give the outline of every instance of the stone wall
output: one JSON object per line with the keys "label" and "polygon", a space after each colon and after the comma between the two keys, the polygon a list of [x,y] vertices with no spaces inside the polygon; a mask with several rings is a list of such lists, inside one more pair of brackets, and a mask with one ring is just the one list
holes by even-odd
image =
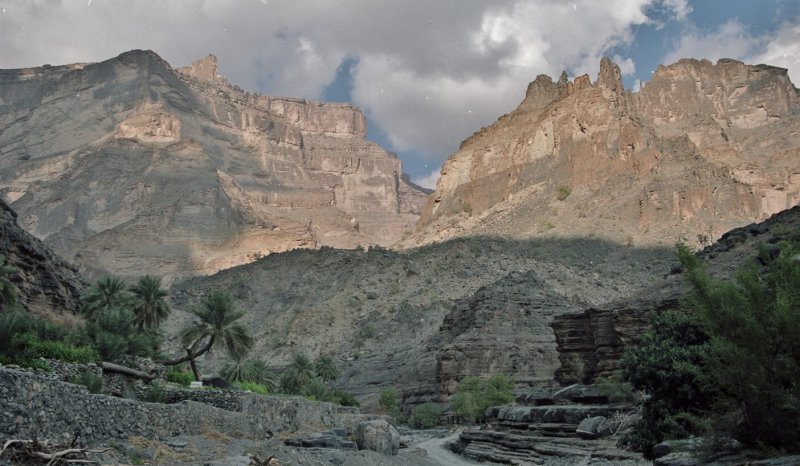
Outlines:
{"label": "stone wall", "polygon": [[[126,438],[132,436],[155,438],[183,435],[196,435],[213,432],[244,438],[262,439],[282,431],[308,431],[317,429],[344,428],[352,432],[358,422],[366,419],[354,409],[292,397],[269,397],[248,393],[237,394],[241,411],[230,411],[194,401],[182,401],[176,404],[149,403],[109,396],[90,394],[84,387],[55,380],[32,373],[0,366],[0,438],[20,438],[58,441],[71,440],[77,433],[84,444],[92,444],[112,438]],[[200,397],[233,396],[229,392],[197,390]]]}

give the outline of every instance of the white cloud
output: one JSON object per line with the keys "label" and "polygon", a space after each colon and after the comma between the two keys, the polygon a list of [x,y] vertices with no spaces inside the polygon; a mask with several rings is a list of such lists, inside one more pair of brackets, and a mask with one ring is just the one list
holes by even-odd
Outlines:
{"label": "white cloud", "polygon": [[411,180],[416,184],[424,188],[431,189],[436,189],[436,184],[440,176],[440,169],[435,169],[437,170],[432,171],[426,175]]}
{"label": "white cloud", "polygon": [[733,20],[720,25],[717,29],[708,32],[700,31],[695,28],[685,31],[676,47],[664,57],[663,63],[670,64],[675,62],[682,58],[704,58],[714,61],[723,58],[744,59],[753,55],[763,43],[763,38],[750,35],[740,22]]}
{"label": "white cloud", "polygon": [[797,88],[800,83],[800,24],[784,24],[777,32],[774,36],[769,39],[764,51],[752,57],[750,61],[754,63],[764,63],[776,66],[787,68],[790,78]]}
{"label": "white cloud", "polygon": [[[186,0],[121,2],[101,0],[90,3],[65,0],[0,1],[7,12],[0,16],[0,68],[103,60],[134,48],[153,49],[176,67],[213,52],[219,59],[221,72],[242,88],[273,94],[317,98],[335,76],[336,70],[345,57],[355,58],[353,98],[388,135],[396,151],[412,149],[440,163],[464,138],[520,103],[528,83],[541,72],[556,76],[565,68],[572,75],[597,72],[600,57],[614,47],[630,43],[634,26],[652,22],[647,13],[652,6],[680,18],[690,10],[686,0],[493,0],[406,0],[402,1],[342,0],[335,2],[320,0]],[[619,59],[623,73],[630,74],[635,68],[632,59]]]}

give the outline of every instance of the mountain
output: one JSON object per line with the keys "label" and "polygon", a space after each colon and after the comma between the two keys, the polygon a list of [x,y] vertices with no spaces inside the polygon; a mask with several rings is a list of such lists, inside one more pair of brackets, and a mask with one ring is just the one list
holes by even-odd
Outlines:
{"label": "mountain", "polygon": [[694,244],[706,244],[732,228],[759,221],[800,201],[800,104],[797,91],[784,69],[763,65],[751,66],[732,60],[710,61],[687,59],[655,71],[651,80],[635,92],[623,90],[619,68],[606,58],[594,83],[585,75],[569,81],[564,73],[557,82],[542,74],[531,83],[519,108],[469,137],[445,163],[435,191],[426,204],[415,234],[402,244],[409,246],[465,235],[482,235],[518,238],[545,236],[597,237],[636,245],[672,245],[679,239]]}
{"label": "mountain", "polygon": [[80,311],[80,297],[85,285],[75,268],[53,252],[45,244],[17,226],[17,213],[0,198],[0,254],[4,256],[6,264],[16,270],[9,278],[19,290],[18,301],[28,310],[39,315],[61,321]]}
{"label": "mountain", "polygon": [[350,248],[367,244],[389,245],[413,227],[426,194],[405,180],[399,159],[365,138],[366,122],[362,112],[348,104],[324,103],[246,93],[220,76],[215,56],[211,55],[184,68],[174,69],[153,52],[135,50],[103,62],[0,71],[0,194],[18,211],[20,224],[90,276],[112,273],[130,277],[150,273],[173,279],[218,271],[275,251],[326,246]]}

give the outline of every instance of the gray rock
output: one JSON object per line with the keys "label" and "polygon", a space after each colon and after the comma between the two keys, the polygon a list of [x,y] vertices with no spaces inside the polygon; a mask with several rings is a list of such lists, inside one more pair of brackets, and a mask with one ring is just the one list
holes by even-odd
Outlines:
{"label": "gray rock", "polygon": [[590,439],[596,438],[600,436],[598,430],[602,424],[606,421],[606,417],[602,416],[588,417],[581,421],[576,431],[576,432],[580,437]]}
{"label": "gray rock", "polygon": [[388,455],[397,455],[399,448],[399,434],[395,428],[385,420],[372,420],[359,423],[356,427],[356,443],[360,449],[365,449],[374,451]]}
{"label": "gray rock", "polygon": [[671,453],[673,449],[671,443],[667,441],[665,441],[658,444],[653,447],[653,457],[658,458],[662,457]]}

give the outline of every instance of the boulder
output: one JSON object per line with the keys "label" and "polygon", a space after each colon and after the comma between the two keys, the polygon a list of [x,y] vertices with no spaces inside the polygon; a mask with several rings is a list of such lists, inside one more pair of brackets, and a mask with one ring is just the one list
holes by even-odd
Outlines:
{"label": "boulder", "polygon": [[356,427],[356,443],[359,449],[365,449],[374,451],[388,455],[397,455],[399,448],[399,443],[400,437],[398,431],[390,424],[387,421],[378,419],[359,423]]}
{"label": "boulder", "polygon": [[597,416],[593,417],[589,417],[582,420],[575,432],[582,438],[591,439],[599,437],[600,435],[598,431],[602,424],[606,421],[606,417],[602,416]]}

